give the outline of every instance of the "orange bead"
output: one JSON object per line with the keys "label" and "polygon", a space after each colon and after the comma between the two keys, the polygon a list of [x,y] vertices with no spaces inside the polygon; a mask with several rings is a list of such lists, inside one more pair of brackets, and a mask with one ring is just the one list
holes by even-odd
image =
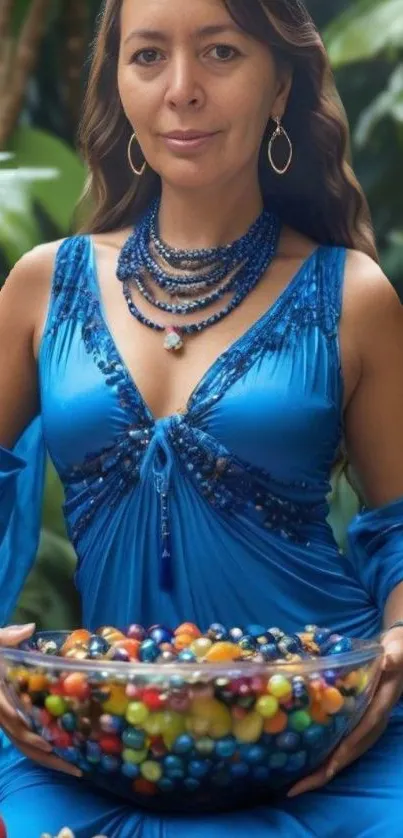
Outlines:
{"label": "orange bead", "polygon": [[324,693],[322,699],[322,707],[325,712],[329,714],[334,714],[339,712],[344,704],[344,698],[338,689],[334,687],[329,687],[324,690]]}
{"label": "orange bead", "polygon": [[80,701],[84,701],[88,699],[90,695],[90,688],[88,684],[86,676],[82,673],[72,673],[67,675],[63,683],[63,695],[69,697],[78,699]]}
{"label": "orange bead", "polygon": [[204,657],[204,660],[209,663],[214,662],[225,662],[239,659],[243,653],[239,646],[233,643],[225,641],[221,641],[213,644],[207,651]]}
{"label": "orange bead", "polygon": [[38,693],[47,690],[48,686],[48,680],[46,676],[42,674],[38,673],[33,673],[29,676],[28,687],[30,693]]}
{"label": "orange bead", "polygon": [[149,781],[144,778],[139,777],[134,781],[133,785],[133,789],[136,793],[150,796],[156,794],[156,788],[155,784]]}
{"label": "orange bead", "polygon": [[191,635],[192,639],[195,639],[201,636],[201,632],[198,627],[194,623],[186,622],[177,627],[174,632],[175,636],[183,634]]}
{"label": "orange bead", "polygon": [[326,725],[330,723],[330,717],[325,711],[323,707],[320,702],[314,702],[311,707],[309,711],[312,718],[317,724]]}
{"label": "orange bead", "polygon": [[311,699],[314,703],[320,702],[323,692],[324,685],[322,681],[318,680],[312,681],[308,684],[308,692]]}
{"label": "orange bead", "polygon": [[74,646],[82,644],[87,644],[91,636],[90,632],[84,629],[77,629],[72,632],[67,638],[63,645],[61,652],[63,654]]}
{"label": "orange bead", "polygon": [[280,710],[276,714],[273,718],[264,720],[264,732],[271,734],[277,734],[282,732],[286,729],[288,722],[288,717],[286,713]]}
{"label": "orange bead", "polygon": [[173,639],[173,643],[174,647],[178,652],[190,646],[194,639],[191,634],[182,633],[177,635]]}
{"label": "orange bead", "polygon": [[352,689],[356,689],[359,687],[361,679],[361,675],[359,671],[356,670],[351,672],[344,678],[339,680],[337,684],[344,687],[349,690]]}

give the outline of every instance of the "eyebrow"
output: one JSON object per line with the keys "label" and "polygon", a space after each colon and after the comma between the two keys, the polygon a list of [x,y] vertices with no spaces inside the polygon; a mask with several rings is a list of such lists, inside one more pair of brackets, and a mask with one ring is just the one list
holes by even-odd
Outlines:
{"label": "eyebrow", "polygon": [[[240,34],[240,28],[227,22],[226,24],[209,25],[198,29],[194,32],[196,38],[200,38],[218,35],[222,34],[226,32],[230,32]],[[161,41],[165,42],[169,40],[167,34],[159,30],[149,29],[138,29],[131,32],[124,41],[124,45],[135,38],[138,38],[146,40]]]}

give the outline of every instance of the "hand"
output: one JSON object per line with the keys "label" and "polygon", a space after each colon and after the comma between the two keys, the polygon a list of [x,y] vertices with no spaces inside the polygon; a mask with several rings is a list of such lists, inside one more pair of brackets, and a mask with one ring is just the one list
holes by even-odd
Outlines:
{"label": "hand", "polygon": [[403,693],[403,627],[399,627],[389,631],[383,636],[382,641],[384,652],[381,677],[374,697],[362,720],[355,729],[336,749],[325,764],[314,773],[300,781],[289,791],[288,796],[293,797],[308,791],[313,791],[323,786],[330,781],[343,769],[352,763],[373,746],[386,729],[391,711]]}
{"label": "hand", "polygon": [[[82,777],[82,772],[74,766],[51,754],[52,746],[42,738],[31,731],[28,724],[9,702],[0,688],[0,726],[20,752],[30,759],[45,767],[67,773],[78,777]],[[27,639],[32,635],[35,628],[34,623],[23,626],[10,626],[0,630],[0,646],[18,646],[23,640]]]}

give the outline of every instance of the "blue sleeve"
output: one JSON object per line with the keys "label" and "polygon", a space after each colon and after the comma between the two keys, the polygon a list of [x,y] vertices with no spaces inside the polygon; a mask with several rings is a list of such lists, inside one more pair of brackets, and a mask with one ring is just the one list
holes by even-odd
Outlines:
{"label": "blue sleeve", "polygon": [[22,588],[35,560],[41,527],[41,514],[45,474],[46,450],[43,438],[41,418],[37,417],[25,430],[12,451],[0,446],[0,626],[5,625],[11,618]]}
{"label": "blue sleeve", "polygon": [[403,581],[403,497],[397,500],[377,509],[365,511],[354,518],[348,530],[348,543],[350,560],[364,588],[369,594],[378,607],[382,614],[389,596],[396,586]]}

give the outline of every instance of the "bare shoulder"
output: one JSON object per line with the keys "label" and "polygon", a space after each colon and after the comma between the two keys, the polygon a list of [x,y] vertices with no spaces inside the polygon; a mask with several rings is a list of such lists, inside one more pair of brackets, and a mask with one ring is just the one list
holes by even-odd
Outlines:
{"label": "bare shoulder", "polygon": [[394,329],[398,328],[403,329],[403,307],[397,294],[390,281],[378,263],[365,253],[355,250],[348,250],[345,270],[343,315],[354,327],[357,338],[361,343],[376,339],[377,335],[384,335],[389,327]]}
{"label": "bare shoulder", "polygon": [[52,279],[57,252],[65,239],[61,239],[36,246],[21,257],[11,271],[0,294],[0,313],[8,322],[12,323],[30,337],[34,354],[36,358],[48,306],[51,290]]}
{"label": "bare shoulder", "polygon": [[48,287],[53,271],[56,255],[59,248],[65,239],[61,239],[39,245],[27,252],[20,258],[11,271],[6,282],[5,288],[26,286],[30,292],[35,293],[41,289]]}
{"label": "bare shoulder", "polygon": [[379,370],[387,373],[394,365],[403,363],[403,307],[395,290],[380,266],[367,254],[354,250],[348,250],[346,262],[342,319],[342,329],[360,365],[361,375],[366,372],[370,374]]}

